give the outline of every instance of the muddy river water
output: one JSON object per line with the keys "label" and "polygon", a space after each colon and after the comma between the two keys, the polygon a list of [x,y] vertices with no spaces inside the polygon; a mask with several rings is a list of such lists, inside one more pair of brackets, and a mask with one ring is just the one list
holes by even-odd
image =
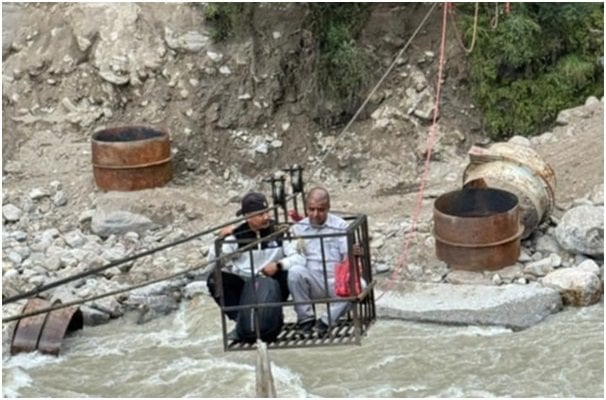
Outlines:
{"label": "muddy river water", "polygon": [[[283,397],[604,397],[604,311],[602,303],[586,308],[570,308],[549,317],[540,324],[520,332],[496,327],[458,327],[380,319],[370,329],[361,346],[354,345],[297,349],[269,350],[277,394]],[[255,397],[255,352],[223,352],[219,312],[208,296],[182,303],[178,312],[142,325],[135,324],[126,317],[98,327],[86,327],[65,339],[60,357],[54,357],[32,352],[3,359],[2,388],[4,397]]]}

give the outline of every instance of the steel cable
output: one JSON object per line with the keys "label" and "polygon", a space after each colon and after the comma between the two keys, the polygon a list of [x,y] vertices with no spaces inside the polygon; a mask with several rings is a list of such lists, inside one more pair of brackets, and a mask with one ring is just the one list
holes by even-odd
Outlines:
{"label": "steel cable", "polygon": [[434,3],[430,9],[405,45],[403,47],[398,53],[386,71],[368,95],[362,104],[358,109],[354,115],[338,135],[332,145],[325,149],[325,153],[318,162],[318,166],[310,175],[310,180],[317,173],[326,157],[338,142],[340,137],[346,132],[357,118],[361,112],[366,106],[374,94],[382,84],[397,63],[401,56],[407,49],[426,22],[428,18],[435,8],[438,3]]}
{"label": "steel cable", "polygon": [[237,251],[220,256],[211,261],[207,261],[198,266],[186,269],[170,275],[130,286],[87,298],[64,303],[9,317],[2,319],[2,323],[5,323],[36,315],[81,304],[92,301],[126,292],[156,283],[175,278],[201,268],[205,267],[211,263],[223,260],[236,254],[250,250],[259,243],[265,240],[276,237],[287,232],[287,226],[280,228],[271,234],[260,239],[251,242],[244,246],[240,247]]}
{"label": "steel cable", "polygon": [[390,290],[396,276],[407,263],[410,243],[416,227],[417,221],[420,215],[426,182],[428,181],[432,151],[435,141],[435,134],[438,123],[439,109],[440,104],[443,69],[445,62],[445,55],[448,7],[448,3],[444,3],[443,10],[440,52],[436,88],[435,103],[432,123],[427,140],[427,147],[426,156],[424,164],[424,172],[421,178],[420,186],[417,195],[415,208],[412,215],[411,224],[408,229],[402,251],[395,268],[388,281],[386,288],[381,295],[376,298],[377,302],[386,292]]}
{"label": "steel cable", "polygon": [[[153,254],[159,251],[182,244],[210,233],[227,226],[232,225],[247,218],[244,216],[232,220],[224,224],[218,225],[188,237],[160,246],[156,248],[111,262],[105,265],[70,276],[58,280],[29,291],[12,296],[2,300],[2,304],[9,304],[25,298],[36,296],[45,291],[84,277],[101,272],[105,270],[136,259]],[[273,210],[280,205],[275,205],[259,212]],[[292,194],[288,199],[292,198]]]}

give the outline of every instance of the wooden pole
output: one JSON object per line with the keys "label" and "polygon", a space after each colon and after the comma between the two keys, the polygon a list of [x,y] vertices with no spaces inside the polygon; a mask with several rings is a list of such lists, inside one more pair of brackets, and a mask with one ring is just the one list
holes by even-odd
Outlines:
{"label": "wooden pole", "polygon": [[266,343],[258,339],[256,343],[257,351],[256,374],[256,396],[262,398],[273,398],[277,397],[272,374],[271,371],[271,367]]}

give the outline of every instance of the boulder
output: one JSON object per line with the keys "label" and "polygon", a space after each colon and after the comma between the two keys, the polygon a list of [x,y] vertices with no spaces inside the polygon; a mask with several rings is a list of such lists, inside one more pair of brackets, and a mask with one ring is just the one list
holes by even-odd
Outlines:
{"label": "boulder", "polygon": [[132,231],[141,233],[153,227],[153,222],[148,218],[142,215],[124,211],[119,211],[103,212],[101,211],[94,214],[92,218],[91,227],[92,231],[99,236],[106,237],[112,234],[124,234]]}
{"label": "boulder", "polygon": [[564,214],[555,231],[556,238],[561,246],[566,250],[572,253],[579,253],[594,256],[604,255],[604,206],[599,206],[583,205],[571,209]]}
{"label": "boulder", "polygon": [[103,324],[107,323],[110,319],[110,315],[107,313],[91,307],[84,305],[80,307],[83,317],[83,321],[84,325],[90,326],[94,326]]}
{"label": "boulder", "polygon": [[15,222],[19,220],[23,214],[22,210],[16,206],[12,204],[7,204],[2,207],[2,213],[4,218],[9,222]]}
{"label": "boulder", "polygon": [[378,317],[397,318],[411,321],[463,325],[485,325],[502,326],[515,330],[521,330],[537,324],[549,315],[562,309],[562,300],[557,290],[533,285],[510,285],[498,286],[476,285],[455,285],[406,282],[395,285],[390,291],[376,294],[378,300],[376,306]]}
{"label": "boulder", "polygon": [[201,295],[205,295],[209,294],[206,282],[204,281],[195,281],[188,284],[183,290],[185,298],[190,299]]}
{"label": "boulder", "polygon": [[603,293],[603,283],[598,275],[588,268],[573,267],[561,269],[552,272],[543,278],[542,282],[544,286],[553,288],[559,291],[565,304],[575,306],[588,306],[599,301]]}

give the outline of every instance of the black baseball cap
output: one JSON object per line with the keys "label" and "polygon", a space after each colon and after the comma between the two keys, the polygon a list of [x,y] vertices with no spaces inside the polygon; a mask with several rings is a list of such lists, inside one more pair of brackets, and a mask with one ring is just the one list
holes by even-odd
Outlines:
{"label": "black baseball cap", "polygon": [[256,192],[248,192],[243,198],[241,204],[241,209],[237,211],[236,216],[259,211],[263,210],[268,208],[268,203],[266,197],[262,193]]}

